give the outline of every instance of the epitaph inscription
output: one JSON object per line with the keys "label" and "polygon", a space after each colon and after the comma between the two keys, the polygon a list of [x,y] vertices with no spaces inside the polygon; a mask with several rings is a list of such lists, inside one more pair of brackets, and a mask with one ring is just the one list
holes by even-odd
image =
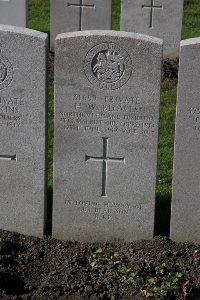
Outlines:
{"label": "epitaph inscription", "polygon": [[97,202],[91,201],[81,201],[83,200],[73,202],[70,200],[66,200],[65,203],[66,209],[68,208],[72,208],[76,210],[76,213],[80,213],[84,216],[88,216],[94,220],[107,221],[113,222],[115,220],[126,219],[127,215],[129,217],[134,217],[135,213],[139,212],[144,209],[145,209],[144,205],[139,204],[139,200],[137,205],[133,205],[132,203],[125,202],[127,203],[112,202],[102,201]]}

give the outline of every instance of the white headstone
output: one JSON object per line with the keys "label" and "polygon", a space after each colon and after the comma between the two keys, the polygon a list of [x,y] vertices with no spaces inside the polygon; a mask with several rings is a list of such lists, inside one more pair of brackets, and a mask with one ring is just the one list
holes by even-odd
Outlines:
{"label": "white headstone", "polygon": [[51,50],[54,51],[55,39],[58,34],[66,32],[78,31],[87,30],[110,30],[112,25],[112,0],[51,0]]}
{"label": "white headstone", "polygon": [[200,38],[186,40],[181,42],[179,78],[176,125],[175,149],[174,164],[173,190],[172,205],[171,230],[171,239],[178,241],[187,241],[200,243],[200,62]]}
{"label": "white headstone", "polygon": [[47,114],[46,63],[48,40],[47,34],[27,29],[8,26],[0,26],[0,142],[0,168],[1,172],[0,181],[0,228],[4,230],[8,230],[30,235],[38,236],[42,236],[44,231],[46,210],[46,144]]}
{"label": "white headstone", "polygon": [[22,27],[27,27],[27,0],[0,0],[0,24],[17,26]]}
{"label": "white headstone", "polygon": [[115,241],[119,240],[130,241],[136,239],[149,239],[153,237],[154,225],[155,195],[157,149],[162,51],[162,41],[158,39],[141,35],[123,32],[105,31],[86,31],[59,35],[56,40],[55,75],[55,110],[54,189],[53,236],[57,238],[82,241]]}
{"label": "white headstone", "polygon": [[183,8],[183,4],[184,0],[122,0],[121,19],[121,30],[141,33],[160,38],[164,39],[163,52],[164,58],[169,58],[173,59],[179,56],[180,43],[181,37],[182,26]]}

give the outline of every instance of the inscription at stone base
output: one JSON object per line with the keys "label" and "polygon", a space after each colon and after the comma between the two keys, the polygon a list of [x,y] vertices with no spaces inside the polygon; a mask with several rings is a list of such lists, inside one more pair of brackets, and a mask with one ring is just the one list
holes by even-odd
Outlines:
{"label": "inscription at stone base", "polygon": [[83,214],[87,214],[93,218],[98,220],[102,219],[103,220],[115,220],[116,218],[120,219],[121,217],[123,220],[123,216],[130,216],[134,217],[136,211],[142,209],[142,205],[139,204],[134,206],[129,203],[115,203],[103,202],[79,201],[75,201],[75,203],[70,200],[66,200],[65,202],[66,206],[66,210],[68,207],[73,207],[79,212]]}

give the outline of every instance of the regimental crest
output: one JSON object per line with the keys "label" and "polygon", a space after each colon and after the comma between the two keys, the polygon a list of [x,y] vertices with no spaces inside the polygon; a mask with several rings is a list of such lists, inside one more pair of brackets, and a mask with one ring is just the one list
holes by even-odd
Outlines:
{"label": "regimental crest", "polygon": [[129,79],[131,75],[132,71],[132,63],[131,59],[129,55],[125,50],[113,43],[102,43],[92,48],[88,53],[85,58],[84,67],[85,73],[89,81],[100,88],[106,90],[112,90],[117,89],[124,85]]}
{"label": "regimental crest", "polygon": [[103,82],[110,83],[118,81],[123,76],[125,68],[124,64],[123,57],[122,57],[114,51],[108,50],[107,50],[99,53],[98,53],[96,58],[97,62],[92,69],[94,74],[99,80]]}
{"label": "regimental crest", "polygon": [[12,65],[7,58],[0,54],[0,90],[4,89],[6,87],[11,83],[13,76],[13,69]]}

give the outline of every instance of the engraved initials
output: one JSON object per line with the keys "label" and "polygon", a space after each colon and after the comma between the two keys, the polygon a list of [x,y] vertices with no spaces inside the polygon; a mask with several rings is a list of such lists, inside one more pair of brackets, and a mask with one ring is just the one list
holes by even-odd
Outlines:
{"label": "engraved initials", "polygon": [[118,158],[108,157],[108,139],[110,138],[104,137],[103,138],[103,156],[101,157],[97,157],[87,156],[86,154],[85,160],[87,161],[102,162],[102,192],[101,196],[103,197],[107,197],[107,177],[108,162],[123,162],[125,165],[125,158]]}
{"label": "engraved initials", "polygon": [[149,5],[142,5],[142,8],[149,8],[150,10],[150,23],[149,28],[153,28],[153,21],[154,13],[154,9],[163,9],[163,6],[162,5],[158,6],[154,5],[154,0],[151,0],[151,4]]}
{"label": "engraved initials", "polygon": [[76,7],[80,8],[79,19],[79,31],[82,31],[83,29],[83,8],[95,8],[95,5],[93,4],[89,5],[89,4],[84,5],[83,2],[83,0],[79,0],[80,2],[81,3],[77,4],[68,3],[68,7]]}

